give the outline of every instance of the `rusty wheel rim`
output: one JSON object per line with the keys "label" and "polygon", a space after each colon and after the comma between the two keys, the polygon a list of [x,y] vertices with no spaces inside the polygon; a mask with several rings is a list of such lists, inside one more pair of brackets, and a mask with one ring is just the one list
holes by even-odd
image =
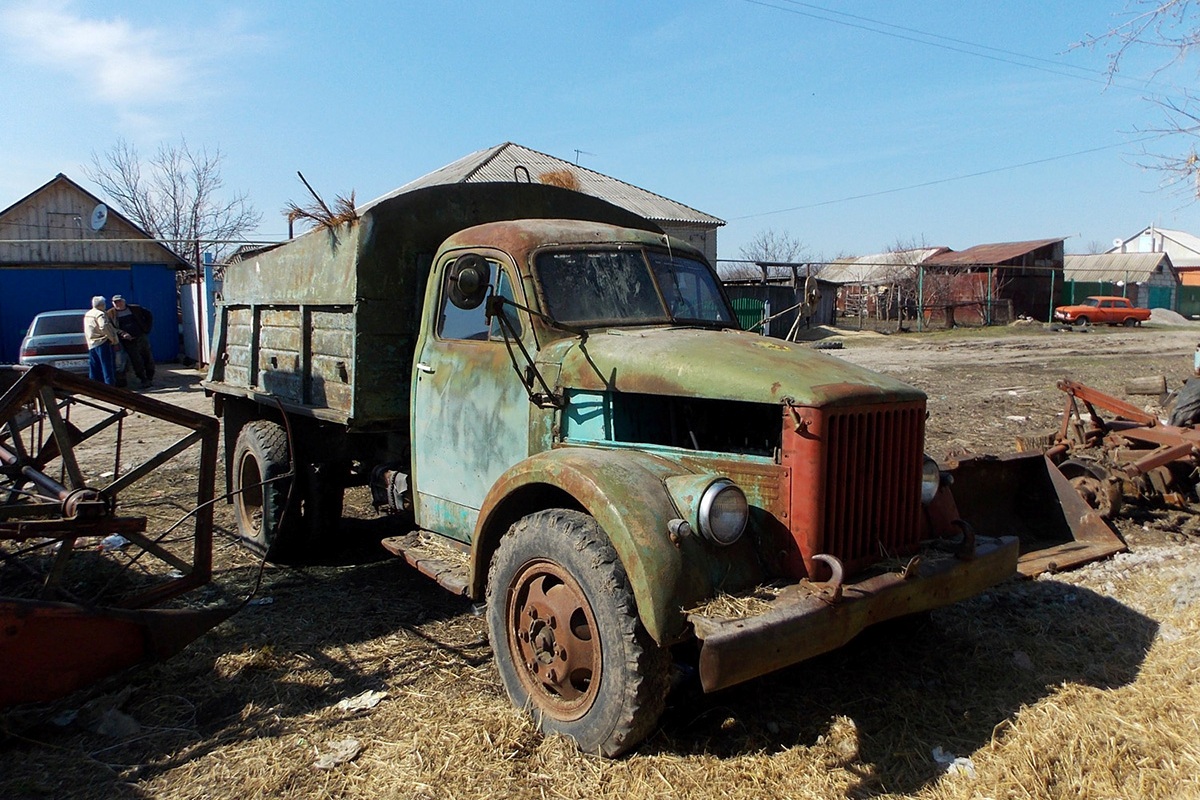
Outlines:
{"label": "rusty wheel rim", "polygon": [[261,533],[262,527],[264,496],[261,471],[257,460],[251,452],[245,452],[242,457],[238,466],[239,484],[241,491],[238,496],[237,507],[242,530],[256,536]]}
{"label": "rusty wheel rim", "polygon": [[545,713],[561,721],[575,720],[587,713],[596,698],[601,680],[601,647],[593,611],[578,583],[564,568],[553,562],[538,559],[524,566],[510,584],[506,614],[507,634],[517,673],[531,701]]}

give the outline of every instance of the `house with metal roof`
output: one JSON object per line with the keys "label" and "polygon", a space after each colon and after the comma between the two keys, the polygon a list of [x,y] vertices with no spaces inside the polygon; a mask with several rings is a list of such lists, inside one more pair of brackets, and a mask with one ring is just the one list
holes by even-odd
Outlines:
{"label": "house with metal roof", "polygon": [[157,323],[149,335],[156,361],[174,361],[179,354],[178,297],[175,272],[188,266],[176,254],[117,211],[102,203],[97,197],[61,173],[0,212],[0,362],[16,363],[22,336],[36,314],[42,311],[88,309],[92,296],[122,294],[129,301],[151,310]]}
{"label": "house with metal roof", "polygon": [[1172,264],[1179,275],[1183,286],[1200,286],[1200,237],[1184,231],[1160,228],[1151,224],[1129,238],[1115,240],[1114,245],[1105,254],[1158,253],[1166,253],[1170,258]]}
{"label": "house with metal roof", "polygon": [[1063,304],[1074,304],[1091,295],[1111,295],[1128,297],[1136,307],[1176,309],[1180,279],[1169,255],[1164,252],[1111,252],[1103,254],[1081,255],[1066,255],[1064,263],[1064,281],[1060,297]]}
{"label": "house with metal roof", "polygon": [[[982,244],[961,251],[948,251],[934,256],[922,263],[932,280],[925,280],[925,309],[941,307],[950,317],[946,323],[989,324],[1024,316],[1047,321],[1057,300],[1057,290],[1062,284],[1065,238]],[[937,297],[930,298],[929,292],[938,293]]]}
{"label": "house with metal roof", "polygon": [[840,316],[855,316],[861,319],[896,319],[902,321],[905,316],[915,314],[918,287],[917,266],[938,254],[949,251],[947,247],[927,247],[898,250],[857,257],[840,258],[823,266],[819,274],[821,281],[836,286],[836,310]]}
{"label": "house with metal roof", "polygon": [[854,285],[887,284],[899,278],[915,275],[915,266],[924,262],[933,256],[949,251],[947,247],[928,247],[893,251],[865,256],[841,258],[827,264],[821,269],[820,276],[823,281],[840,285]]}
{"label": "house with metal roof", "polygon": [[631,211],[658,224],[663,231],[684,240],[703,252],[711,263],[715,263],[717,251],[716,231],[725,221],[657,194],[559,158],[510,142],[504,143],[474,152],[423,176],[370,203],[366,207],[394,195],[424,187],[454,183],[515,181],[548,183],[595,196]]}

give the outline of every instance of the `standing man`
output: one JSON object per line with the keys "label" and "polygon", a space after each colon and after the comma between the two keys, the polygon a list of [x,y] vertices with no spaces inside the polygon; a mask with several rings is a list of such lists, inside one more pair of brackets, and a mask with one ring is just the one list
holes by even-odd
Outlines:
{"label": "standing man", "polygon": [[118,341],[117,330],[106,313],[106,299],[102,296],[94,296],[91,302],[92,308],[84,314],[83,333],[88,346],[89,378],[110,385],[116,385],[114,346]]}
{"label": "standing man", "polygon": [[155,368],[152,352],[148,337],[153,323],[152,313],[143,307],[135,304],[127,304],[121,294],[113,295],[113,308],[107,312],[108,316],[118,330],[122,345],[130,363],[143,388],[152,387]]}

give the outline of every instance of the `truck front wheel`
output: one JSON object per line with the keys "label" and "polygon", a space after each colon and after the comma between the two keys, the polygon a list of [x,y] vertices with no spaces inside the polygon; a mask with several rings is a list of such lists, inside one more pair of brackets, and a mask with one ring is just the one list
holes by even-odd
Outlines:
{"label": "truck front wheel", "polygon": [[290,471],[290,460],[285,431],[279,424],[265,420],[255,420],[246,424],[239,433],[234,453],[232,476],[236,522],[241,537],[270,558],[278,556],[281,542],[289,537],[284,532],[297,526],[298,520],[295,511],[284,514],[292,478],[281,478]]}
{"label": "truck front wheel", "polygon": [[663,711],[668,683],[669,655],[653,641],[640,622],[626,572],[609,541],[593,518],[580,512],[559,509],[535,513],[517,522],[503,539],[491,563],[487,593],[487,619],[497,666],[509,697],[517,707],[528,709],[542,732],[564,734],[574,739],[581,750],[613,757],[636,745],[653,729]]}

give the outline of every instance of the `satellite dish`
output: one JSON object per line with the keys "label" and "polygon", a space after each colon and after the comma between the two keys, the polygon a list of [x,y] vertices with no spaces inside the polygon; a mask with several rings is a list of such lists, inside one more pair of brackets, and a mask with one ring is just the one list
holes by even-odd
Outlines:
{"label": "satellite dish", "polygon": [[1119,248],[1123,246],[1124,242],[1121,238],[1115,238],[1113,241],[1113,248]]}
{"label": "satellite dish", "polygon": [[90,223],[92,230],[97,231],[101,230],[106,225],[108,213],[108,210],[105,204],[101,203],[95,206],[90,218]]}

